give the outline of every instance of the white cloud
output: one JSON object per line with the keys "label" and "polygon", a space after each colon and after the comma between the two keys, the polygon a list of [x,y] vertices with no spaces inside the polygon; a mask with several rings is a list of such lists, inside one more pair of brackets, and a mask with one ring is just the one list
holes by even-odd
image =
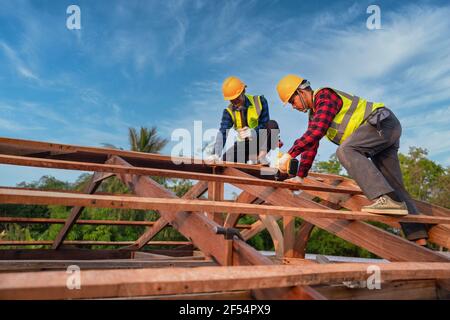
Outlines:
{"label": "white cloud", "polygon": [[19,75],[27,79],[37,81],[35,82],[39,82],[41,81],[39,77],[27,67],[24,61],[20,58],[18,53],[6,43],[4,41],[0,41],[0,47],[3,51],[5,55],[8,59],[13,68],[14,68]]}

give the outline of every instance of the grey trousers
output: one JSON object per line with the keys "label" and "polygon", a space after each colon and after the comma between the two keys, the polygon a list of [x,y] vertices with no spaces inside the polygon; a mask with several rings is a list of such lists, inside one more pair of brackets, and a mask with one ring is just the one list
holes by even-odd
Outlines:
{"label": "grey trousers", "polygon": [[[380,122],[378,127],[367,123],[362,125],[338,147],[336,154],[340,162],[344,167],[352,178],[356,181],[366,196],[372,201],[382,195],[390,193],[395,195],[394,200],[399,201],[404,201],[407,206],[409,214],[420,214],[414,202],[404,186],[398,155],[399,146],[402,129],[399,121],[390,109],[390,116]],[[402,228],[408,240],[415,240],[423,238],[428,238],[427,226],[423,224],[413,223],[401,223]]]}

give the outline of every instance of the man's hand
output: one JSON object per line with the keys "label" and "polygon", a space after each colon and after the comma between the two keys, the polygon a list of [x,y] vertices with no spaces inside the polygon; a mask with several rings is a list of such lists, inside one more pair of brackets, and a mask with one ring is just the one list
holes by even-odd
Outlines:
{"label": "man's hand", "polygon": [[294,183],[298,184],[302,184],[303,183],[303,179],[301,177],[297,176],[289,179],[284,180],[284,182]]}
{"label": "man's hand", "polygon": [[251,137],[251,129],[248,127],[243,127],[245,128],[238,129],[238,134],[240,139],[243,140],[247,139]]}
{"label": "man's hand", "polygon": [[213,155],[209,155],[205,160],[206,163],[208,164],[212,164],[220,161],[220,157],[218,155],[214,154]]}
{"label": "man's hand", "polygon": [[278,159],[278,169],[282,172],[287,172],[288,170],[289,163],[292,158],[289,153],[285,153],[282,157]]}

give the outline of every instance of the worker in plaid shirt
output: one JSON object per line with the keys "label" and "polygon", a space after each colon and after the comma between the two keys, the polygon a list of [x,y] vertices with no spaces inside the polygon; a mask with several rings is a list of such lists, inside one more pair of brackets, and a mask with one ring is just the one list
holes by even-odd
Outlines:
{"label": "worker in plaid shirt", "polygon": [[[294,109],[303,112],[309,112],[309,122],[307,130],[279,160],[278,166],[281,172],[287,172],[289,164],[291,159],[301,155],[300,166],[296,177],[286,180],[292,183],[302,183],[303,178],[307,176],[317,153],[320,139],[325,136],[339,147],[335,153],[340,162],[350,175],[358,184],[368,199],[375,203],[362,207],[361,211],[378,214],[397,215],[420,214],[414,202],[404,186],[398,156],[398,152],[401,133],[401,124],[392,111],[381,102],[372,102],[360,97],[335,89],[327,87],[313,91],[308,81],[295,75],[287,75],[277,84],[277,91],[284,104],[290,103]],[[424,247],[427,243],[428,234],[426,225],[417,223],[400,223],[407,238]]]}

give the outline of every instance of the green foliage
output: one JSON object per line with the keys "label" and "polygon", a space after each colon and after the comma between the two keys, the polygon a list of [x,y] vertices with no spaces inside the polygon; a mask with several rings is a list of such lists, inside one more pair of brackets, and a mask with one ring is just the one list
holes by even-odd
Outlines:
{"label": "green foliage", "polygon": [[344,170],[342,166],[337,158],[335,154],[331,155],[328,161],[316,161],[313,167],[313,171],[321,173],[325,173],[341,175]]}
{"label": "green foliage", "polygon": [[157,132],[157,128],[155,127],[149,128],[141,127],[139,134],[135,128],[129,128],[129,137],[130,149],[133,151],[145,152],[150,153],[154,153],[158,152],[164,148],[167,144],[169,140],[158,137]]}
{"label": "green foliage", "polygon": [[429,159],[426,157],[428,153],[426,149],[411,147],[407,155],[400,154],[399,157],[403,175],[405,187],[412,196],[417,199],[433,203],[450,209],[450,167],[445,168]]}

